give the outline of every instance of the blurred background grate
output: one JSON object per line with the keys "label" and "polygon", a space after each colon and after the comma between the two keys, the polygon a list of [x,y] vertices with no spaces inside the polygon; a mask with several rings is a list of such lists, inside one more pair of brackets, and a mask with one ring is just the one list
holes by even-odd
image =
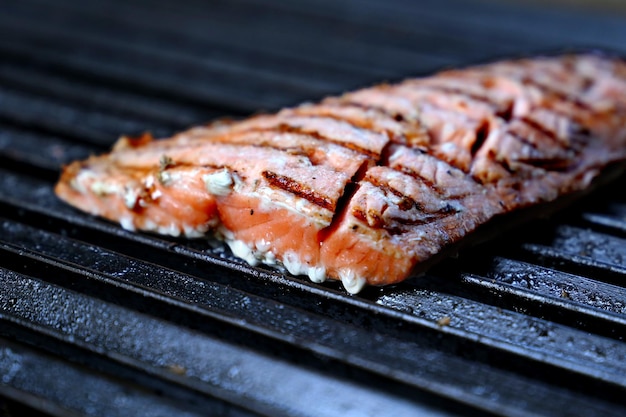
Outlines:
{"label": "blurred background grate", "polygon": [[0,415],[92,416],[251,415],[327,416],[482,415],[608,416],[626,414],[626,200],[623,179],[553,219],[540,219],[521,230],[464,253],[429,272],[428,276],[385,289],[371,288],[350,297],[335,282],[319,285],[267,269],[250,267],[201,241],[185,241],[129,232],[60,204],[51,191],[63,163],[107,150],[119,135],[150,131],[160,137],[218,117],[238,117],[295,104],[382,81],[390,81],[495,58],[579,48],[600,48],[625,52],[626,19],[617,2],[596,3],[588,11],[581,1],[566,10],[556,0],[545,3],[445,0],[332,0],[272,1],[61,0],[5,0],[0,5]]}

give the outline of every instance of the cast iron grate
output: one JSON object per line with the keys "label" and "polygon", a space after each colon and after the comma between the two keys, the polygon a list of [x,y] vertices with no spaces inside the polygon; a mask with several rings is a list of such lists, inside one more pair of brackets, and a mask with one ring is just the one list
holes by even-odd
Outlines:
{"label": "cast iron grate", "polygon": [[[27,1],[3,3],[0,7],[0,392],[4,414],[78,415],[233,415],[621,415],[626,411],[622,400],[626,390],[626,199],[610,190],[624,189],[624,179],[554,219],[538,220],[525,229],[464,253],[432,270],[426,277],[386,289],[369,288],[358,296],[347,296],[337,284],[318,285],[267,269],[250,267],[208,244],[133,233],[70,209],[55,198],[52,191],[61,164],[108,148],[119,134],[148,130],[162,135],[221,116],[238,116],[300,102],[384,79],[393,79],[508,53],[513,54],[604,39],[586,29],[567,37],[542,13],[503,7],[468,6],[455,0],[428,2],[421,9],[401,0],[385,3],[354,0],[322,3],[243,0],[229,2],[103,1]],[[538,22],[531,36],[489,19],[495,15],[515,26],[517,12]],[[570,14],[556,25],[560,29],[576,27],[583,17]],[[615,24],[597,17],[596,28]],[[608,46],[626,31],[617,29]],[[497,34],[487,52],[484,45]]]}

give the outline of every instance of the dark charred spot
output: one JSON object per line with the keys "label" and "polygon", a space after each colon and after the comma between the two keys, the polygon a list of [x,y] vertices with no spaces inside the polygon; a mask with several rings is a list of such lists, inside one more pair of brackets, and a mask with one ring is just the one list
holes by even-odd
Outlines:
{"label": "dark charred spot", "polygon": [[159,165],[159,170],[162,171],[166,170],[175,166],[176,165],[172,158],[167,155],[163,154],[160,158]]}
{"label": "dark charred spot", "polygon": [[141,133],[125,135],[121,136],[114,146],[114,149],[118,150],[126,148],[138,148],[148,144],[148,143],[152,142],[154,138],[150,132],[141,132]]}
{"label": "dark charred spot", "polygon": [[373,228],[377,228],[378,229],[383,228],[387,225],[384,220],[381,216],[381,214],[373,210],[364,211],[362,208],[354,208],[352,211],[352,215],[357,219],[368,225]]}
{"label": "dark charred spot", "polygon": [[511,102],[507,104],[507,106],[497,112],[496,115],[505,121],[509,122],[512,119],[513,115],[513,110],[514,106],[513,102]]}
{"label": "dark charred spot", "polygon": [[450,204],[445,204],[444,207],[441,208],[440,213],[445,214],[450,214],[457,213],[459,210]]}
{"label": "dark charred spot", "polygon": [[330,225],[329,225],[318,232],[318,240],[322,242],[336,230],[341,222],[341,220],[348,212],[347,208],[350,202],[357,191],[359,182],[363,179],[367,171],[368,165],[368,161],[365,161],[353,176],[344,189],[344,191],[337,201],[335,207],[335,212],[331,221]]}
{"label": "dark charred spot", "polygon": [[472,145],[470,152],[472,156],[475,156],[485,142],[489,134],[489,123],[486,121],[484,121],[476,132],[476,137],[474,142]]}
{"label": "dark charred spot", "polygon": [[389,166],[389,158],[393,149],[391,149],[393,144],[394,143],[390,142],[385,145],[381,151],[381,155],[376,163],[379,166]]}
{"label": "dark charred spot", "polygon": [[412,199],[408,197],[404,196],[402,196],[400,201],[398,204],[399,209],[405,211],[407,211],[413,208],[417,208],[418,210],[420,209],[420,205]]}
{"label": "dark charred spot", "polygon": [[578,123],[574,122],[570,124],[569,132],[569,136],[572,148],[576,150],[576,151],[580,151],[583,147],[589,143],[593,136],[592,132],[589,128]]}

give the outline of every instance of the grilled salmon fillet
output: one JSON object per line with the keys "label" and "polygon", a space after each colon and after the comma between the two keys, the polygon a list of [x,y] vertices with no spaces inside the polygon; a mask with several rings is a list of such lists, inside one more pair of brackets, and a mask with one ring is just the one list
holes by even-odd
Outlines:
{"label": "grilled salmon fillet", "polygon": [[294,275],[307,275],[314,283],[330,279],[341,280],[348,293],[357,293],[365,285],[392,285],[420,272],[448,249],[466,241],[492,219],[584,190],[609,167],[626,158],[626,64],[620,60],[592,54],[569,55],[512,60],[439,73],[434,76],[375,86],[329,99],[239,121],[221,121],[187,130],[167,139],[155,140],[148,134],[118,140],[111,153],[66,165],[55,190],[60,199],[84,211],[118,222],[126,229],[194,238],[214,236],[226,242],[234,254],[253,265],[260,263],[279,266]]}

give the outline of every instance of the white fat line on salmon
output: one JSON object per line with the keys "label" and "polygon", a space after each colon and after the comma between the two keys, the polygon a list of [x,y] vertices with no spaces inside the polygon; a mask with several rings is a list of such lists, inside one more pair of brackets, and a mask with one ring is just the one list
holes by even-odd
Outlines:
{"label": "white fat line on salmon", "polygon": [[103,181],[94,181],[89,187],[92,192],[96,195],[101,197],[102,196],[113,194],[118,194],[121,190],[119,184],[111,183]]}
{"label": "white fat line on salmon", "polygon": [[[92,171],[88,169],[82,169],[75,177],[70,180],[70,184],[71,188],[83,194],[87,193],[87,189],[85,187],[90,181],[94,181],[98,176]],[[96,191],[92,190],[94,193]]]}
{"label": "white fat line on salmon", "polygon": [[202,177],[206,188],[209,193],[216,196],[226,196],[231,192],[236,181],[233,175],[228,169],[224,168],[216,172],[209,174],[204,174]]}

